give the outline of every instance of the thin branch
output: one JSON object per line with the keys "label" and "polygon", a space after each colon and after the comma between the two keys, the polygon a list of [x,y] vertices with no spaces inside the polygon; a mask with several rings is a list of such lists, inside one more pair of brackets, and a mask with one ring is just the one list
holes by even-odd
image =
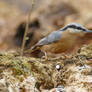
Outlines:
{"label": "thin branch", "polygon": [[24,53],[24,49],[27,38],[28,29],[30,20],[30,17],[34,6],[35,2],[36,1],[32,0],[32,6],[30,10],[28,15],[28,19],[26,23],[26,26],[24,35],[22,44],[21,51],[21,57]]}

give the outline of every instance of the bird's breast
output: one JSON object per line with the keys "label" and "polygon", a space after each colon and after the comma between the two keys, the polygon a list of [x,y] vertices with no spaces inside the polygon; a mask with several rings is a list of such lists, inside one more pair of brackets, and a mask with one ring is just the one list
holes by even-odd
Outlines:
{"label": "bird's breast", "polygon": [[43,46],[42,49],[44,51],[52,53],[60,53],[68,51],[72,51],[71,50],[76,41],[76,37],[67,36],[69,37],[65,38],[67,37],[64,37],[60,40],[55,43],[54,43],[47,45]]}
{"label": "bird's breast", "polygon": [[55,43],[54,43],[47,45],[43,46],[42,49],[44,51],[52,53],[58,53],[56,54],[66,52],[70,53],[71,52],[76,52],[78,49],[79,48],[84,44],[88,44],[92,42],[92,34],[85,34],[84,36],[72,35],[66,35],[63,37],[62,38],[61,40],[60,40]]}

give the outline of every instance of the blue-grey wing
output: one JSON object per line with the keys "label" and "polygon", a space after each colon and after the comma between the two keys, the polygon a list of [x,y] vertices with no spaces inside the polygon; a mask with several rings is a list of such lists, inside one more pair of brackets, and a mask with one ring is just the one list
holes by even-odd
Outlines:
{"label": "blue-grey wing", "polygon": [[36,45],[42,46],[40,45],[46,45],[56,42],[61,39],[62,35],[62,32],[60,31],[57,31],[53,32],[46,37],[40,40]]}

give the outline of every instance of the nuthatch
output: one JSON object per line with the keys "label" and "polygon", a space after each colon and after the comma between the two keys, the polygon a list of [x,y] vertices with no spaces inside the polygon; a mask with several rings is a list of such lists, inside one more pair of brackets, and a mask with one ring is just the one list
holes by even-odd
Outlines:
{"label": "nuthatch", "polygon": [[50,34],[39,41],[37,41],[39,42],[30,49],[33,50],[33,51],[40,48],[41,50],[49,52],[47,51],[49,51],[53,53],[60,53],[68,50],[72,48],[76,42],[76,40],[79,36],[80,37],[84,36],[85,33],[92,33],[92,31],[91,31],[87,29],[81,25],[76,23],[73,23],[69,24],[59,30],[55,31],[51,33]]}

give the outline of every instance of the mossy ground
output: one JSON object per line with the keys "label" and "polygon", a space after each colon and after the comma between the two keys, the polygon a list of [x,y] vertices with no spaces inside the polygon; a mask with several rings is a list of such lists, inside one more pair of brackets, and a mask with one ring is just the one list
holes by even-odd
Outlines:
{"label": "mossy ground", "polygon": [[[91,44],[87,46],[83,46],[76,55],[69,55],[65,56],[63,55],[60,57],[54,58],[50,58],[49,56],[49,60],[42,59],[38,58],[26,57],[25,56],[21,57],[18,53],[14,52],[0,52],[0,75],[1,75],[3,79],[4,77],[5,72],[7,76],[7,72],[9,73],[15,78],[19,81],[23,81],[23,77],[25,78],[30,75],[34,77],[36,81],[35,86],[39,89],[50,89],[58,86],[59,85],[64,85],[62,86],[67,87],[69,85],[73,85],[72,83],[80,82],[79,83],[79,84],[89,84],[89,82],[88,81],[84,82],[82,81],[81,83],[81,79],[79,80],[76,79],[76,76],[78,76],[78,74],[82,76],[90,77],[92,78],[92,60],[92,44]],[[56,69],[56,65],[60,65],[60,69],[58,70]],[[91,85],[88,86],[91,87]],[[90,90],[89,92],[91,92]],[[85,85],[87,87],[88,85],[87,86]]]}

